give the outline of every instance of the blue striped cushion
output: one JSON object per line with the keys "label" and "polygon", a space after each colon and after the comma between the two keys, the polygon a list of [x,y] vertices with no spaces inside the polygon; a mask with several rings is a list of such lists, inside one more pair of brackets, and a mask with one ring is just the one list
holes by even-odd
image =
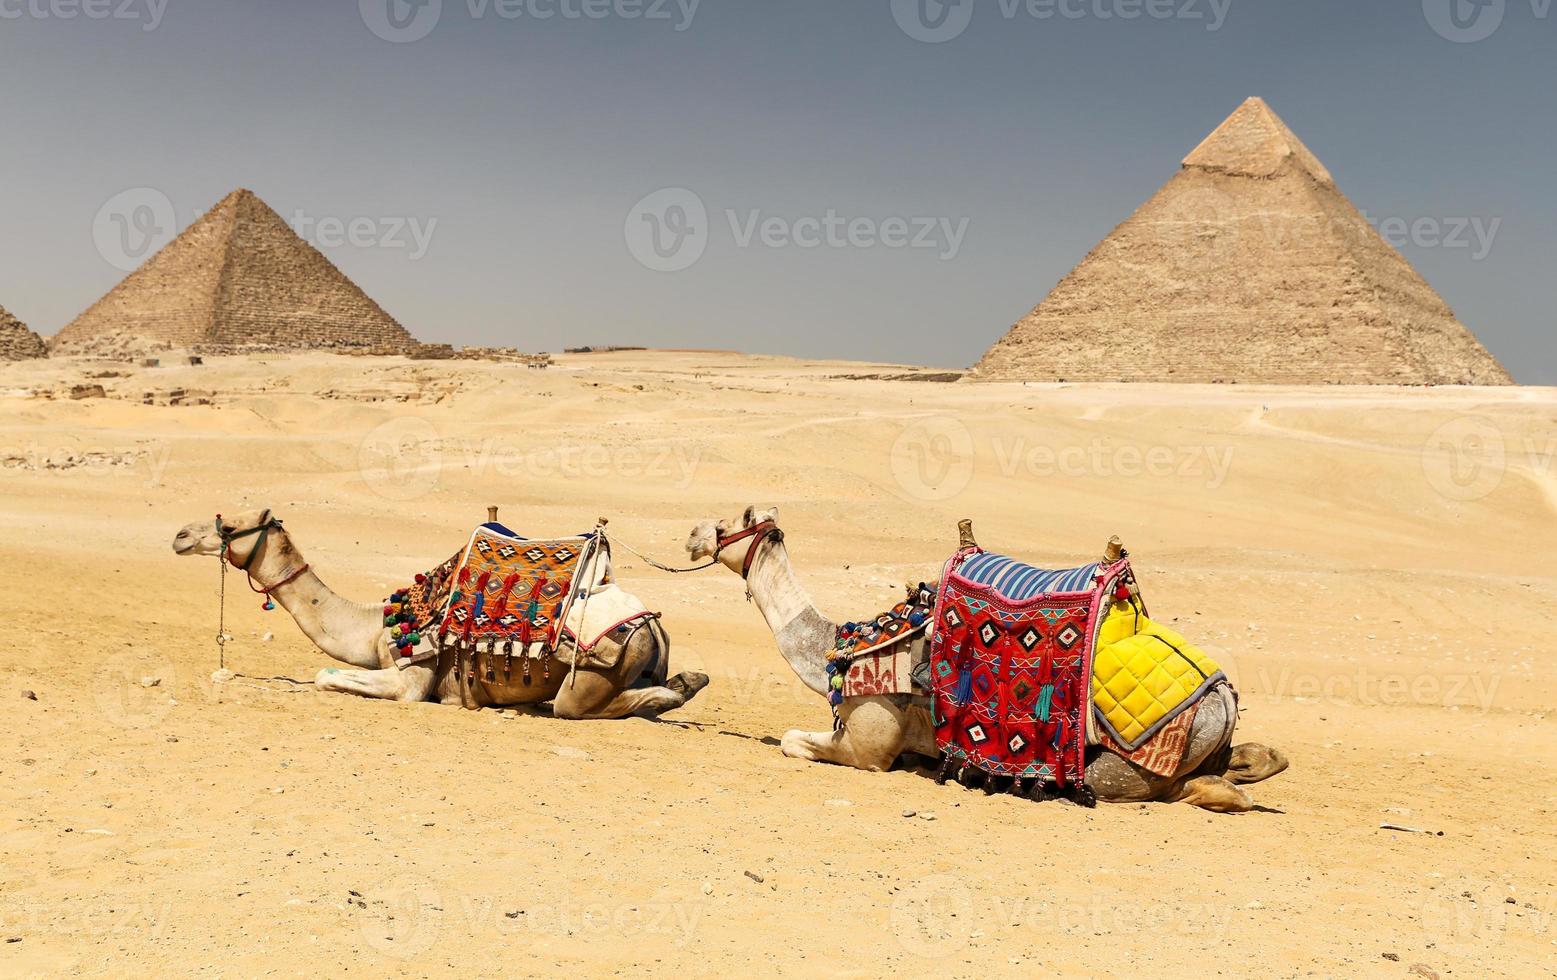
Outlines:
{"label": "blue striped cushion", "polygon": [[1077,568],[1062,570],[1048,570],[1036,568],[1006,557],[990,553],[980,553],[965,561],[956,571],[959,576],[975,583],[989,587],[1006,598],[1021,601],[1046,593],[1084,592],[1093,589],[1099,564],[1095,563]]}

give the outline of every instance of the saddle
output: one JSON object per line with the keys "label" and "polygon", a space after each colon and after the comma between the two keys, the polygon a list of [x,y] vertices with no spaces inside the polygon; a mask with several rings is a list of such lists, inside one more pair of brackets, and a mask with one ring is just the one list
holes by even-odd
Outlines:
{"label": "saddle", "polygon": [[1227,677],[1213,659],[1175,632],[1150,619],[1126,551],[1116,539],[1100,561],[1068,569],[1047,570],[978,548],[965,524],[962,547],[947,563],[939,583],[909,587],[907,600],[875,619],[840,626],[828,668],[834,713],[845,697],[892,694],[928,697],[943,766],[940,779],[972,772],[1076,790],[1084,802],[1092,797],[1084,783],[1086,746],[1103,744],[1152,771],[1172,775],[1180,762],[1197,705]]}
{"label": "saddle", "polygon": [[1132,598],[1133,573],[1123,553],[1112,561],[1058,571],[1039,569],[970,545],[949,559],[941,577],[930,644],[932,722],[943,760],[942,780],[956,767],[960,778],[966,770],[1066,789],[1084,789],[1089,676],[1098,634],[1112,601]]}
{"label": "saddle", "polygon": [[494,521],[476,527],[464,549],[390,597],[385,606],[385,626],[402,668],[434,658],[452,648],[455,658],[454,667],[463,687],[475,682],[478,672],[490,683],[501,672],[506,683],[517,673],[528,684],[535,668],[548,680],[554,659],[568,665],[613,667],[633,630],[655,616],[630,603],[613,583],[609,544],[602,531],[556,539],[526,539]]}

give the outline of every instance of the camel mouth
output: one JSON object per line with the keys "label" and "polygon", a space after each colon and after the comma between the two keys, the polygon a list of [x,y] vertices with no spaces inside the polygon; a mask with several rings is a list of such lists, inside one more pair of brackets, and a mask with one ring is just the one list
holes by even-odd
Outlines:
{"label": "camel mouth", "polygon": [[186,541],[180,537],[173,542],[172,547],[176,554],[181,556],[190,554],[198,547],[199,543],[197,540]]}

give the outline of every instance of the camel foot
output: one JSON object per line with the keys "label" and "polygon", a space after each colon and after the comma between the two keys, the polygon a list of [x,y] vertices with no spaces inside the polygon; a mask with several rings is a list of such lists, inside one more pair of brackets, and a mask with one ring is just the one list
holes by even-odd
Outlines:
{"label": "camel foot", "polygon": [[650,695],[642,700],[632,715],[642,718],[655,718],[683,706],[686,698],[667,684],[666,688],[651,689]]}
{"label": "camel foot", "polygon": [[1289,760],[1279,750],[1255,743],[1244,743],[1233,748],[1225,777],[1229,782],[1240,785],[1256,783],[1284,772],[1289,767]]}
{"label": "camel foot", "polygon": [[1209,811],[1223,813],[1246,813],[1254,807],[1252,798],[1241,789],[1225,778],[1218,776],[1200,776],[1184,782],[1171,802],[1186,802]]}
{"label": "camel foot", "polygon": [[710,682],[708,675],[694,672],[682,672],[667,680],[664,686],[668,689],[681,695],[684,703],[690,701],[702,690],[707,687]]}
{"label": "camel foot", "polygon": [[815,749],[811,734],[801,730],[790,730],[781,738],[781,751],[784,756],[811,762],[819,761],[819,757]]}
{"label": "camel foot", "polygon": [[403,676],[397,668],[374,670],[344,670],[332,667],[319,670],[314,682],[317,690],[350,694],[372,699],[396,700],[407,694],[407,688]]}

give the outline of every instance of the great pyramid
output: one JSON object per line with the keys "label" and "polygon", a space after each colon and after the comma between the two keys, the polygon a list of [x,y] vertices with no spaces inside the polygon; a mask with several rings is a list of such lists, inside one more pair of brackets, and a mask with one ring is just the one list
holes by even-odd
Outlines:
{"label": "great pyramid", "polygon": [[0,306],[0,361],[9,361],[39,358],[47,356],[46,346],[42,339],[6,310]]}
{"label": "great pyramid", "polygon": [[59,333],[50,343],[57,350],[67,351],[127,341],[178,346],[407,347],[415,344],[410,334],[252,192],[240,189],[230,194]]}
{"label": "great pyramid", "polygon": [[987,352],[971,373],[976,379],[1379,384],[1512,384],[1511,377],[1398,251],[1386,242],[1337,188],[1331,174],[1262,100],[1249,99],[1184,160],[1181,171],[1089,254],[1044,300]]}

